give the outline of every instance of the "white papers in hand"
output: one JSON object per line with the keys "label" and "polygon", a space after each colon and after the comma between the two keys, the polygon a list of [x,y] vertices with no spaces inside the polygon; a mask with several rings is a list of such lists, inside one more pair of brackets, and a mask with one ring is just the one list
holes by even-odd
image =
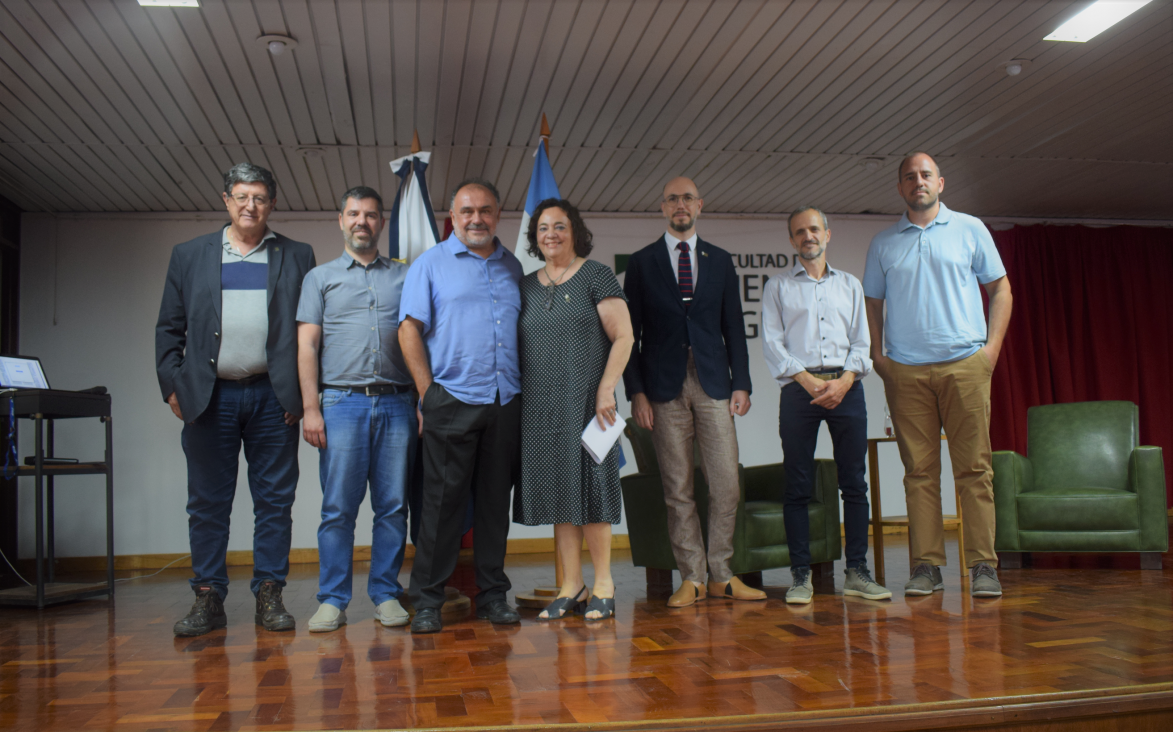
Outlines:
{"label": "white papers in hand", "polygon": [[599,425],[598,418],[592,418],[583,431],[581,440],[584,448],[597,464],[601,464],[621,434],[625,423],[617,416],[615,422],[604,430]]}

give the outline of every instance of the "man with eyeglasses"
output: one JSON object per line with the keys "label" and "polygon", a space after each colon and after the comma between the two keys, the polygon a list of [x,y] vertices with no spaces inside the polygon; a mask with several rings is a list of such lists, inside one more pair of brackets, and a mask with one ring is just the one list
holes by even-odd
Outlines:
{"label": "man with eyeglasses", "polygon": [[226,626],[224,602],[228,586],[226,557],[231,509],[236,488],[239,454],[243,442],[254,509],[254,571],[250,586],[256,598],[255,622],[270,631],[292,630],[296,624],[283,605],[282,592],[288,572],[292,522],[291,509],[298,477],[298,428],[303,405],[298,381],[296,313],[303,278],[316,265],[312,247],[272,232],[266,225],[276,199],[276,184],[269,170],[244,162],[225,173],[222,198],[232,221],[222,229],[173,247],[156,330],[157,373],[163,398],[183,424],[182,443],[187,459],[189,532],[196,599],[189,613],[173,626],[176,637],[198,636]]}
{"label": "man with eyeglasses", "polygon": [[[624,375],[625,389],[638,425],[651,431],[665,495],[670,542],[683,582],[667,602],[670,607],[686,607],[708,596],[739,600],[765,600],[765,592],[749,587],[731,573],[732,543],[739,497],[738,448],[733,416],[744,416],[750,408],[749,360],[736,272],[730,253],[698,238],[695,225],[704,203],[693,180],[679,176],[665,185],[661,209],[669,226],[664,236],[629,257],[623,288],[628,298],[636,345]],[[700,449],[709,491],[707,556],[694,496],[693,437]]]}

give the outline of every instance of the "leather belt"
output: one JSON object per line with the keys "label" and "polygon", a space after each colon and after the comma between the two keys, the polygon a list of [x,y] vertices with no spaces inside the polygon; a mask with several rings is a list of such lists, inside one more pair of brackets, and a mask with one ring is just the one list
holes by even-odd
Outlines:
{"label": "leather belt", "polygon": [[259,374],[253,374],[240,379],[219,379],[217,380],[242,386],[247,386],[268,378],[268,373],[261,373]]}
{"label": "leather belt", "polygon": [[820,370],[814,371],[808,370],[809,373],[817,379],[825,381],[829,381],[838,379],[843,375],[844,371],[842,368],[837,370]]}
{"label": "leather belt", "polygon": [[325,384],[321,385],[323,390],[329,389],[359,393],[369,396],[406,393],[415,388],[411,385],[389,384],[377,384],[353,386],[333,385]]}

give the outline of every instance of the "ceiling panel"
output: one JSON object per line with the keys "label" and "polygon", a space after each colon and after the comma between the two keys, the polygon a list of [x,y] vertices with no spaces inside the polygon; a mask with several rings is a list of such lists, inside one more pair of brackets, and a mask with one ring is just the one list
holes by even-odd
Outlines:
{"label": "ceiling panel", "polygon": [[[445,208],[449,187],[474,174],[497,180],[507,209],[524,206],[542,112],[551,122],[550,156],[562,193],[590,211],[655,211],[663,182],[677,173],[694,176],[706,198],[706,211],[781,214],[804,202],[841,213],[897,213],[902,207],[893,187],[897,162],[906,153],[922,148],[939,157],[950,206],[979,215],[1173,220],[1173,0],[1157,0],[1085,45],[1047,42],[1041,38],[1088,4],[1085,0],[391,0],[202,0],[198,9],[141,8],[135,0],[0,0],[0,195],[36,211],[183,211],[219,209],[222,171],[243,159],[271,168],[278,179],[280,209],[332,210],[341,191],[358,184],[374,185],[390,200],[398,181],[387,163],[410,150],[413,130],[433,156],[428,175],[434,206]],[[297,46],[275,56],[258,37],[271,34],[292,37]],[[999,66],[1016,57],[1030,61],[1023,73],[1011,78]]]}

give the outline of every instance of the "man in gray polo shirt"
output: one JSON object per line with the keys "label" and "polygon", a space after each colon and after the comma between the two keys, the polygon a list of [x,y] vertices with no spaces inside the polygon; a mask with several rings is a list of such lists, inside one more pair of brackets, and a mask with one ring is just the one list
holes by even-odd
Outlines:
{"label": "man in gray polo shirt", "polygon": [[304,413],[303,434],[306,441],[320,450],[320,477],[323,490],[322,521],[318,533],[320,572],[318,600],[321,605],[308,624],[311,632],[329,632],[346,623],[345,611],[352,596],[352,562],[356,517],[369,482],[374,516],[368,593],[376,608],[375,618],[385,626],[405,625],[409,619],[399,600],[404,590],[397,579],[403,560],[407,528],[407,482],[419,432],[411,383],[397,339],[400,300],[408,265],[378,255],[377,242],[384,225],[382,198],[374,189],[359,185],[343,194],[339,219],[346,246],[342,257],[311,270],[304,280],[298,311],[298,363]]}

